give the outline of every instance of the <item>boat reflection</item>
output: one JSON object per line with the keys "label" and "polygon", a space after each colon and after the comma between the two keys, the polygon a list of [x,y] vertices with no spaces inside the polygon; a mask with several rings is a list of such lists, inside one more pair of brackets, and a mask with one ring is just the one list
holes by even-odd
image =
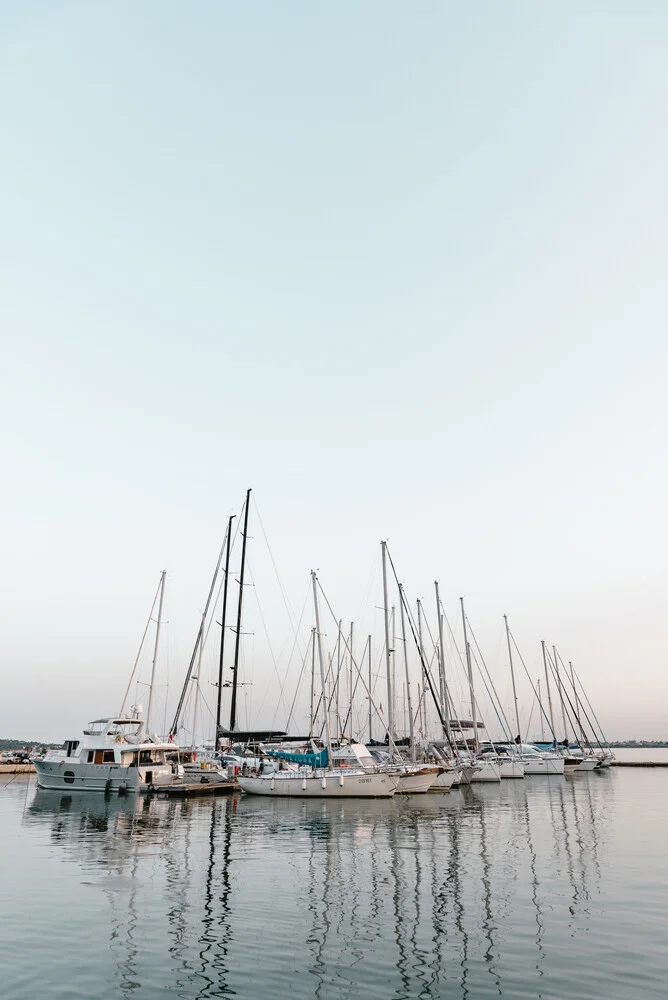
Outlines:
{"label": "boat reflection", "polygon": [[24,823],[47,825],[51,843],[105,895],[116,988],[126,996],[151,983],[153,989],[192,999],[233,995],[289,995],[295,1000],[377,993],[379,982],[386,997],[465,998],[521,995],[530,968],[537,995],[546,972],[546,933],[562,923],[564,935],[586,931],[591,897],[598,892],[605,839],[600,833],[607,789],[586,777],[581,781],[467,786],[443,796],[406,797],[399,800],[296,800],[256,797],[179,800],[148,797],[124,799],[38,790],[24,815]]}

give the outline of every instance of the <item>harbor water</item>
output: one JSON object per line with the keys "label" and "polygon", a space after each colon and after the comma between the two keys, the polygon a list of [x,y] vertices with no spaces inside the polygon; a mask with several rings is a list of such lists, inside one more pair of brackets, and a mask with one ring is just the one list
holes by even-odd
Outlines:
{"label": "harbor water", "polygon": [[563,778],[536,777],[395,800],[326,802],[245,797],[176,800],[46,792],[36,788],[34,777],[20,775],[0,783],[0,852],[2,933],[0,943],[3,996],[16,1000],[82,1000],[226,997],[303,1000],[399,1000],[403,998],[522,998],[614,1000],[665,998],[668,978],[668,854],[664,842],[668,811],[668,769],[617,769]]}

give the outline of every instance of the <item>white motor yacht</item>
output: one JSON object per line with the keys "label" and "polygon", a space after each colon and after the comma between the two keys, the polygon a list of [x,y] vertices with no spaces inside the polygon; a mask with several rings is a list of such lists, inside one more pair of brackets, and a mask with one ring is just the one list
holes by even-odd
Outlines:
{"label": "white motor yacht", "polygon": [[34,761],[38,783],[42,788],[74,791],[139,792],[171,784],[174,778],[172,766],[166,761],[165,754],[175,750],[174,744],[150,737],[145,733],[143,720],[139,718],[112,718],[93,720],[78,739],[66,740],[60,750],[50,752]]}

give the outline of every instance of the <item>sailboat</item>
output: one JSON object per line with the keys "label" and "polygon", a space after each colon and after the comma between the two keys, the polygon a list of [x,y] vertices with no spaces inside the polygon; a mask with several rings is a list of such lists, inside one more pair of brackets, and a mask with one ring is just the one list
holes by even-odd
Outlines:
{"label": "sailboat", "polygon": [[[284,749],[273,750],[269,755],[272,763],[279,761],[279,768],[250,774],[239,774],[238,781],[242,791],[248,794],[282,797],[315,797],[320,799],[343,798],[386,798],[394,796],[399,784],[399,773],[367,768],[359,764],[359,759],[369,752],[361,745],[354,745],[356,760],[352,766],[335,766],[330,727],[329,704],[322,644],[316,572],[311,571],[315,618],[315,639],[317,643],[326,746],[318,751],[313,745],[311,753],[294,753]],[[311,718],[311,731],[315,721]]]}

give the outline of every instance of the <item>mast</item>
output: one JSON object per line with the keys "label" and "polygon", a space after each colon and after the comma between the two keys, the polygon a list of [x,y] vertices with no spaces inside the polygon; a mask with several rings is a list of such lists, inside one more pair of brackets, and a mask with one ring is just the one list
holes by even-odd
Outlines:
{"label": "mast", "polygon": [[237,624],[235,640],[235,648],[233,672],[230,718],[230,731],[233,732],[236,726],[236,715],[238,680],[238,669],[240,648],[242,613],[243,595],[247,538],[247,530],[251,489],[249,488],[246,495],[242,544],[242,551],[239,586],[240,586],[237,614]]}
{"label": "mast", "polygon": [[160,592],[157,623],[152,666],[148,705],[145,724],[146,733],[150,735],[150,724],[153,699],[156,664],[158,652],[164,593],[165,585],[166,571],[161,571]]}
{"label": "mast", "polygon": [[550,685],[549,682],[549,678],[545,645],[545,641],[541,639],[542,652],[548,699],[549,713],[549,721],[555,744],[556,744],[556,736],[554,726],[554,719]]}
{"label": "mast", "polygon": [[448,694],[445,671],[444,643],[443,634],[443,619],[441,611],[441,606],[438,581],[434,581],[439,637],[438,654],[440,693],[443,708],[443,712],[445,723],[444,730],[444,734],[449,741],[451,741],[450,721],[450,714],[448,704]]}
{"label": "mast", "polygon": [[216,728],[215,746],[218,747],[218,731],[221,725],[221,707],[223,683],[223,679],[224,661],[223,663],[226,623],[226,615],[228,591],[229,569],[231,542],[231,536],[232,522],[235,515],[231,515],[228,522],[224,578],[221,631],[219,658],[218,685],[217,697]]}
{"label": "mast", "polygon": [[541,723],[541,742],[544,743],[545,741],[544,724],[544,712],[543,710],[540,692],[540,677],[537,680],[538,701],[539,707],[539,711]]}
{"label": "mast", "polygon": [[410,750],[411,761],[415,762],[416,758],[416,753],[410,683],[407,648],[404,609],[403,592],[403,587],[399,583],[400,603],[400,613],[401,629],[404,657],[405,679],[409,724]]}
{"label": "mast", "polygon": [[[426,691],[424,662],[423,659],[424,655],[423,646],[422,619],[422,606],[419,597],[416,601],[417,613],[418,642],[420,659],[422,671],[423,687],[423,698]],[[425,702],[424,709],[424,713],[423,736],[427,736],[428,723],[427,714],[427,707]],[[446,710],[446,719],[448,718],[448,714]]]}
{"label": "mast", "polygon": [[372,742],[372,718],[373,714],[372,695],[372,667],[371,644],[372,637],[369,634],[368,639],[368,682],[369,698],[368,713],[369,735],[369,742]]}
{"label": "mast", "polygon": [[391,657],[387,584],[386,555],[386,541],[381,541],[382,559],[383,596],[384,600],[383,608],[384,614],[385,649],[387,688],[387,717],[388,739],[388,747],[391,746],[393,739],[393,723],[391,669]]}
{"label": "mast", "polygon": [[350,670],[349,677],[349,704],[348,715],[350,722],[350,732],[352,737],[353,727],[353,702],[354,686],[353,669],[354,665],[353,652],[353,645],[354,625],[352,621],[350,624],[349,645],[349,666]]}
{"label": "mast", "polygon": [[315,667],[316,629],[312,627],[311,634],[311,640],[312,644],[311,655],[311,678],[310,701],[310,721],[309,736],[312,738],[314,734],[314,712],[315,690]]}
{"label": "mast", "polygon": [[479,751],[479,741],[475,699],[472,667],[469,642],[468,644],[466,617],[465,613],[463,597],[460,597],[464,636],[466,658],[469,684],[470,690],[472,719],[474,735],[474,742],[476,751]]}
{"label": "mast", "polygon": [[322,700],[325,718],[325,730],[328,755],[328,765],[331,766],[332,756],[332,752],[329,713],[329,704],[327,696],[324,660],[322,645],[322,637],[320,626],[319,608],[317,590],[317,580],[315,571],[311,571],[317,639],[318,645],[318,652],[322,691]]}
{"label": "mast", "polygon": [[509,658],[511,677],[516,721],[518,737],[517,742],[521,743],[521,729],[519,717],[517,696],[511,646],[509,629],[507,615],[504,614],[504,618]]}
{"label": "mast", "polygon": [[565,742],[567,747],[570,742],[568,735],[564,698],[563,684],[559,672],[556,646],[552,646],[553,653],[554,667],[560,699],[562,720],[564,735]]}

